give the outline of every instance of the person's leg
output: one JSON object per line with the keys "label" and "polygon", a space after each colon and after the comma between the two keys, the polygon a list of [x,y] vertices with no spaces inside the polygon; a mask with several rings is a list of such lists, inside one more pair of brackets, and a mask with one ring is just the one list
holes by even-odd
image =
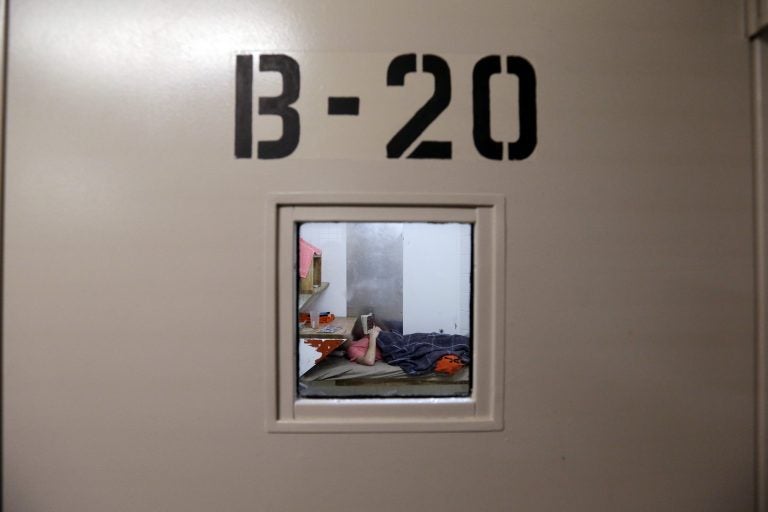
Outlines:
{"label": "person's leg", "polygon": [[364,364],[370,366],[374,365],[375,361],[376,349],[377,345],[376,341],[379,333],[381,330],[378,326],[374,326],[374,327],[368,335],[369,339],[369,343],[366,351],[364,355],[357,358],[356,362],[360,364]]}

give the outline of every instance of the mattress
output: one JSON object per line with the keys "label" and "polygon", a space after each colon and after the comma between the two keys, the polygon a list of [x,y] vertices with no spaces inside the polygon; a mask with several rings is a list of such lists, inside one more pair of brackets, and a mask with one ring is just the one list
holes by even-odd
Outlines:
{"label": "mattress", "polygon": [[378,361],[372,366],[361,365],[342,357],[330,356],[299,378],[299,396],[303,398],[351,398],[355,397],[372,398],[433,397],[465,397],[470,395],[471,388],[469,368],[464,368],[454,375],[432,374],[417,376],[409,376],[399,367]]}
{"label": "mattress", "polygon": [[453,375],[435,374],[434,373],[415,377],[407,375],[400,367],[387,364],[381,360],[370,366],[360,364],[350,361],[343,357],[330,356],[304,374],[300,380],[308,382],[315,381],[361,379],[402,379],[423,381],[427,380],[438,382],[468,382],[469,368],[464,368]]}

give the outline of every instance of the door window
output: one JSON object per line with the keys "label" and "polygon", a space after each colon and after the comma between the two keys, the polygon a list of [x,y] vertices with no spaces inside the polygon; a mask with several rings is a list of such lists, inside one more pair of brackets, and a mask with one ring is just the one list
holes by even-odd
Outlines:
{"label": "door window", "polygon": [[471,390],[472,348],[471,321],[472,223],[439,222],[307,222],[299,225],[295,259],[297,263],[297,389],[299,397],[324,398],[359,398],[452,397],[469,396]]}

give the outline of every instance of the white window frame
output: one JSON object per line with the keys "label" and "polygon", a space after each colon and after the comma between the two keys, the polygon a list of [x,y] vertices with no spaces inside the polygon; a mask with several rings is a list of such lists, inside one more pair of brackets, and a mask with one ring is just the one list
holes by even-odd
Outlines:
{"label": "white window frame", "polygon": [[[496,195],[411,195],[286,193],[270,195],[267,209],[265,277],[267,296],[264,369],[267,406],[267,429],[271,432],[340,432],[469,431],[501,430],[503,426],[505,292],[505,218],[504,197]],[[299,225],[305,222],[460,222],[473,224],[472,321],[473,361],[471,394],[467,397],[398,398],[299,398],[296,387],[297,327],[295,315],[297,301],[296,246]]]}

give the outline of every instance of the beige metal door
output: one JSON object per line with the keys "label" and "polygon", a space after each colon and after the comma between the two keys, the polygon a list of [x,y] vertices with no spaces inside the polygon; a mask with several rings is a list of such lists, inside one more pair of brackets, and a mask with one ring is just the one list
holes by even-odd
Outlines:
{"label": "beige metal door", "polygon": [[[3,504],[8,511],[469,511],[747,511],[756,509],[755,282],[749,42],[741,2],[351,1],[10,1],[6,63],[3,312]],[[293,258],[296,222],[367,220],[471,222],[475,229],[472,326],[476,344],[472,394],[469,398],[309,402],[296,399]],[[422,127],[404,130],[418,116]]]}

